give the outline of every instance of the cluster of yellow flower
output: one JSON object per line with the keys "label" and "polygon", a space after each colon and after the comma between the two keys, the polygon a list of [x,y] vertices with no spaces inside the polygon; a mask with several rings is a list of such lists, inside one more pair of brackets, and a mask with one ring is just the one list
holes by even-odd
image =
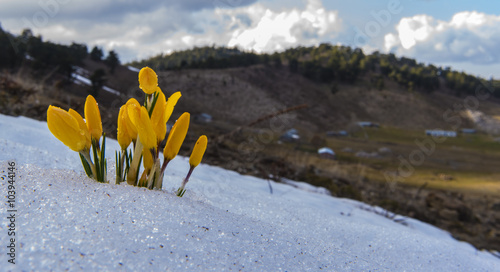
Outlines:
{"label": "cluster of yellow flower", "polygon": [[[50,105],[47,111],[47,123],[49,129],[55,137],[61,141],[72,150],[78,152],[85,170],[88,176],[95,179],[100,182],[106,182],[106,176],[105,143],[105,135],[103,132],[100,112],[96,100],[90,94],[86,100],[84,108],[85,117],[85,121],[79,113],[72,109],[66,111],[60,108]],[[91,160],[90,154],[91,148],[95,160]],[[99,143],[102,134],[103,135],[102,148]]]}
{"label": "cluster of yellow flower", "polygon": [[[167,130],[166,124],[169,119],[178,100],[181,96],[180,92],[176,92],[167,99],[158,85],[157,74],[150,67],[143,67],[139,73],[139,87],[147,94],[143,106],[134,98],[129,99],[120,109],[118,117],[117,139],[122,151],[116,153],[116,184],[126,181],[128,184],[136,186],[162,189],[163,174],[168,163],[177,155],[186,136],[189,126],[190,114],[186,112],[181,115],[170,131],[163,152],[164,159],[162,165],[159,156],[159,149],[164,140]],[[85,120],[73,108],[68,111],[50,105],[47,112],[47,121],[49,129],[56,137],[71,149],[79,153],[85,170],[88,176],[102,182],[106,182],[105,137],[103,133],[99,109],[94,98],[89,94],[85,104]],[[185,186],[193,170],[201,161],[207,146],[207,137],[203,134],[195,144],[189,161],[190,170],[176,194],[181,197],[185,191]],[[144,170],[139,179],[141,159]],[[103,134],[102,149],[100,145],[101,135]],[[94,161],[90,157],[91,149],[94,156]],[[128,149],[132,143],[132,149]]]}

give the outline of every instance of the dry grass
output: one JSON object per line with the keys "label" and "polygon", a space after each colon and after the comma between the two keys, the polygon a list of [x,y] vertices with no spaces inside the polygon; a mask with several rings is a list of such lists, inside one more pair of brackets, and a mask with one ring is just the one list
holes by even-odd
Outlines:
{"label": "dry grass", "polygon": [[[462,192],[479,193],[485,193],[489,195],[498,195],[500,191],[500,171],[498,171],[500,163],[500,144],[493,141],[493,137],[481,134],[464,136],[446,139],[443,143],[434,143],[434,151],[430,155],[420,152],[424,155],[422,164],[412,165],[411,173],[408,173],[406,166],[402,166],[401,159],[411,162],[410,155],[420,150],[415,140],[422,142],[431,140],[420,130],[408,130],[388,127],[376,129],[370,128],[353,133],[350,137],[327,138],[326,144],[337,152],[338,162],[322,158],[317,155],[317,147],[306,143],[299,144],[295,143],[273,144],[267,145],[263,153],[267,156],[273,156],[281,158],[288,162],[297,170],[313,165],[319,175],[334,178],[341,178],[353,181],[366,180],[384,184],[392,180],[402,184],[418,187],[425,183],[430,188]],[[357,151],[376,152],[381,148],[389,148],[391,152],[387,154],[379,153],[379,157],[373,158],[365,158],[356,156]],[[343,151],[347,146],[352,152]],[[307,142],[310,136],[301,140]]]}
{"label": "dry grass", "polygon": [[[489,174],[485,173],[461,172],[447,171],[443,173],[436,173],[436,171],[430,171],[423,169],[417,171],[409,177],[404,179],[399,179],[403,183],[418,187],[426,183],[429,188],[439,189],[447,191],[452,191],[466,194],[487,195],[496,196],[500,195],[500,174],[496,173]],[[453,178],[450,180],[443,179],[443,175]]]}

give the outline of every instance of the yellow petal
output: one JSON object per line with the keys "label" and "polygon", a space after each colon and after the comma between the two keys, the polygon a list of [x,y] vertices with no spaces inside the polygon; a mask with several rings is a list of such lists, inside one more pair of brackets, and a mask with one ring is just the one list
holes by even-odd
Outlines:
{"label": "yellow petal", "polygon": [[89,131],[93,139],[99,140],[103,132],[100,112],[96,101],[93,96],[89,95],[86,100],[84,110],[86,122]]}
{"label": "yellow petal", "polygon": [[130,136],[134,142],[137,138],[137,136],[138,132],[137,129],[130,118],[129,111],[128,109],[131,107],[139,107],[140,109],[140,105],[139,103],[135,98],[131,98],[126,102],[127,110],[123,112],[123,117],[125,120],[125,122],[127,125],[128,132]]}
{"label": "yellow petal", "polygon": [[146,108],[144,106],[138,107],[135,105],[130,105],[128,108],[128,113],[131,120],[137,129],[140,140],[144,147],[144,148],[151,149],[155,148],[157,144],[156,139],[156,135],[153,129],[153,127]]}
{"label": "yellow petal", "polygon": [[190,119],[190,114],[185,111],[179,118],[173,127],[169,134],[166,145],[163,152],[165,159],[171,160],[177,155],[184,140],[188,130]]}
{"label": "yellow petal", "polygon": [[153,157],[150,149],[144,148],[143,149],[142,153],[143,155],[143,161],[144,169],[147,170],[151,169],[153,165]]}
{"label": "yellow petal", "polygon": [[90,149],[91,143],[91,137],[89,131],[85,122],[81,115],[79,113],[72,109],[69,109],[68,113],[74,118],[76,119],[79,125],[80,130],[80,134],[82,134],[85,136],[86,142],[85,148],[88,149]]}
{"label": "yellow petal", "polygon": [[123,150],[127,149],[127,148],[130,144],[132,140],[132,139],[129,132],[128,124],[130,121],[128,118],[127,110],[127,106],[123,105],[120,109],[118,117],[117,128],[117,138],[118,142]]}
{"label": "yellow petal", "polygon": [[181,96],[181,92],[175,92],[175,93],[171,95],[168,99],[166,106],[165,113],[165,119],[167,123],[172,114],[175,106],[177,102]]}
{"label": "yellow petal", "polygon": [[161,90],[159,90],[159,95],[151,116],[151,121],[157,138],[157,142],[159,143],[165,138],[166,132],[166,122],[167,122],[165,118],[166,101],[165,96]]}
{"label": "yellow petal", "polygon": [[194,167],[198,166],[202,159],[207,147],[207,138],[205,135],[201,135],[203,136],[200,136],[195,145],[193,149],[192,153],[190,157],[189,162],[192,167]]}
{"label": "yellow petal", "polygon": [[[138,119],[137,119],[140,113],[140,110],[141,106],[137,104],[133,103],[128,104],[127,102],[127,113],[132,125],[137,129],[137,123],[139,122]],[[139,112],[139,114],[136,113]]]}
{"label": "yellow petal", "polygon": [[139,82],[139,86],[145,93],[150,94],[154,93],[156,90],[157,85],[158,87],[158,80],[157,75],[152,69],[148,67],[145,67],[140,70],[138,77]]}
{"label": "yellow petal", "polygon": [[85,135],[82,135],[80,131],[80,127],[77,120],[70,114],[66,111],[60,108],[52,106],[49,106],[47,113],[47,121],[48,127],[54,136],[62,142],[72,150],[78,152],[84,150],[86,146],[86,140]]}

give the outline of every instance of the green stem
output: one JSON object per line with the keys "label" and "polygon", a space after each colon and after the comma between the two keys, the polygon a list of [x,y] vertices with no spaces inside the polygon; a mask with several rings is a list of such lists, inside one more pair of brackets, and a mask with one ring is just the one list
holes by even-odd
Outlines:
{"label": "green stem", "polygon": [[[100,168],[101,178],[100,182],[106,182],[107,184],[107,162],[105,157],[106,141],[106,135],[104,132],[102,135],[102,148],[99,153],[99,161],[100,165],[99,166]],[[99,148],[100,148],[99,144],[98,147]]]}
{"label": "green stem", "polygon": [[161,168],[161,172],[162,176],[163,174],[165,170],[165,169],[170,161],[171,160],[167,160],[166,157]]}
{"label": "green stem", "polygon": [[136,141],[136,143],[132,161],[132,163],[127,174],[127,184],[132,185],[136,186],[137,177],[138,175],[139,167],[143,146],[138,137]]}
{"label": "green stem", "polygon": [[160,161],[158,158],[155,164],[156,174],[156,176],[154,182],[153,187],[160,190],[162,189],[163,175],[160,170],[161,170]]}
{"label": "green stem", "polygon": [[177,196],[181,197],[183,196],[185,191],[185,187],[188,182],[191,175],[195,167],[194,166],[190,166],[190,168],[185,179],[184,180],[181,186],[178,190],[177,192]]}
{"label": "green stem", "polygon": [[155,156],[156,151],[154,149],[150,149],[150,151],[153,157],[154,162],[149,174],[148,178],[147,187],[148,189],[152,189],[154,184],[155,184],[155,176],[158,177],[159,175],[159,173],[157,165],[159,165],[159,161]]}
{"label": "green stem", "polygon": [[125,157],[125,150],[121,149],[121,154],[117,156],[117,160],[116,179],[116,184],[119,184],[124,181],[124,177],[123,175],[124,169],[123,169]]}
{"label": "green stem", "polygon": [[120,178],[121,182],[123,182],[125,177],[124,174],[124,161],[126,158],[126,149],[122,149],[121,151],[121,155],[120,162],[121,163],[120,168],[121,169]]}

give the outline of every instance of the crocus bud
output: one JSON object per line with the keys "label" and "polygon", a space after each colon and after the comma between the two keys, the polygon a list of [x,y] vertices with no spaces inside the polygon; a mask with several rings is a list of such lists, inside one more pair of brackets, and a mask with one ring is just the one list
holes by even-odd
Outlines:
{"label": "crocus bud", "polygon": [[166,124],[167,120],[165,118],[166,101],[165,96],[161,90],[159,90],[159,94],[154,108],[151,117],[151,121],[157,138],[157,142],[160,143],[165,138],[166,132]]}
{"label": "crocus bud", "polygon": [[165,148],[163,153],[166,160],[172,160],[178,153],[187,133],[189,127],[190,117],[190,113],[184,112],[179,118],[173,127],[169,134]]}
{"label": "crocus bud", "polygon": [[117,140],[123,150],[127,149],[127,148],[130,144],[132,140],[129,130],[131,130],[128,128],[130,121],[127,112],[127,106],[123,105],[120,109],[117,122]]}
{"label": "crocus bud", "polygon": [[91,137],[87,126],[84,120],[80,114],[74,110],[73,109],[69,109],[68,113],[77,120],[78,123],[80,128],[80,134],[82,134],[85,136],[86,142],[85,149],[86,149],[90,150],[91,142]]}
{"label": "crocus bud", "polygon": [[86,146],[87,140],[84,133],[81,133],[81,130],[77,120],[68,112],[60,108],[53,106],[49,106],[47,113],[47,121],[48,127],[54,136],[62,142],[72,150],[78,152],[84,150]]}
{"label": "crocus bud", "polygon": [[137,129],[130,119],[129,111],[128,109],[132,107],[137,107],[141,108],[139,102],[134,98],[130,98],[126,103],[126,111],[124,111],[123,116],[122,116],[126,123],[129,135],[134,142],[137,138],[138,133]]}
{"label": "crocus bud", "polygon": [[203,136],[200,136],[195,145],[189,160],[190,167],[194,167],[198,166],[202,159],[207,147],[207,138],[205,135],[201,135]]}
{"label": "crocus bud", "polygon": [[158,85],[158,80],[157,75],[152,69],[148,67],[145,67],[140,70],[138,77],[139,82],[139,86],[146,94],[150,94],[154,93],[157,89],[156,88]]}
{"label": "crocus bud", "polygon": [[96,101],[93,96],[89,95],[88,94],[85,104],[84,111],[86,122],[86,124],[90,133],[91,137],[97,141],[99,141],[103,131],[100,112]]}
{"label": "crocus bud", "polygon": [[137,129],[140,141],[143,145],[144,148],[151,149],[155,148],[157,146],[156,137],[149,115],[146,108],[144,106],[138,107],[136,105],[132,105],[128,108],[128,112],[130,119],[136,128]]}

